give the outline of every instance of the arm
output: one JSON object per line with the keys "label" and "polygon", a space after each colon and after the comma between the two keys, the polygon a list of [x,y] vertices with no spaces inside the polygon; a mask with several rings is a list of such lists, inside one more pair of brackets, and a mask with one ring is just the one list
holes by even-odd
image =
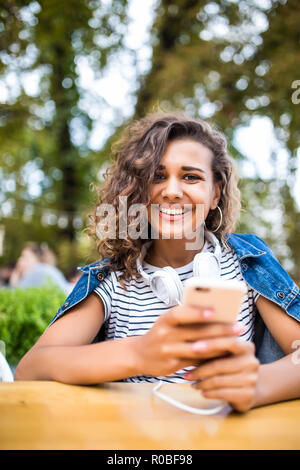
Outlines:
{"label": "arm", "polygon": [[122,340],[108,341],[94,344],[90,344],[93,340],[102,325],[104,317],[104,308],[101,300],[96,294],[92,294],[55,322],[46,330],[33,347],[21,360],[15,372],[15,380],[54,380],[66,383],[80,384],[87,384],[118,380],[135,374],[136,365],[131,345],[134,338],[126,338]]}
{"label": "arm", "polygon": [[103,323],[104,315],[104,309],[102,301],[96,294],[92,294],[82,302],[73,308],[49,327],[33,347],[21,360],[16,371],[15,380],[53,380],[73,384],[89,384],[120,380],[131,376],[140,375],[165,376],[190,365],[194,365],[206,354],[193,348],[193,342],[197,340],[201,334],[205,337],[227,336],[228,340],[240,333],[237,329],[233,330],[231,324],[205,324],[211,322],[211,315],[207,315],[201,308],[173,307],[158,319],[146,334],[140,336],[136,336],[90,344]]}
{"label": "arm", "polygon": [[299,398],[300,396],[300,360],[299,353],[295,351],[295,352],[286,356],[279,360],[269,364],[261,365],[259,368],[257,391],[253,406],[256,407],[277,402]]}
{"label": "arm", "polygon": [[278,344],[286,355],[284,358],[269,364],[259,366],[259,373],[257,393],[254,406],[259,406],[284,400],[300,398],[300,355],[295,349],[295,345],[299,345],[300,335],[300,323],[288,315],[277,305],[264,297],[260,296],[257,301],[257,307],[267,327]]}
{"label": "arm", "polygon": [[295,340],[300,340],[300,322],[291,317],[277,305],[271,301],[260,295],[256,303],[259,312],[266,326],[282,350],[287,355],[294,351],[292,346]]}

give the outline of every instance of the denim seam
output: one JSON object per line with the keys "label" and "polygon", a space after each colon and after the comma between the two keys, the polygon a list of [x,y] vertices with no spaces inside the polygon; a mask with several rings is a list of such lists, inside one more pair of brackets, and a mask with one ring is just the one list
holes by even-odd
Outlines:
{"label": "denim seam", "polygon": [[259,256],[263,254],[266,254],[266,251],[263,251],[257,248],[253,245],[247,241],[244,240],[237,235],[233,235],[237,238],[242,241],[242,242],[247,244],[253,248],[257,251],[261,252],[260,253],[259,255],[252,255],[255,256]]}
{"label": "denim seam", "polygon": [[[89,287],[90,283],[90,271],[88,277],[87,289],[85,294],[81,299],[76,302],[72,303],[72,305],[70,305],[60,312],[60,314],[57,314],[57,318],[58,318],[64,314],[65,312],[79,303],[83,300],[88,296]],[[101,282],[100,280],[99,282]]]}
{"label": "denim seam", "polygon": [[[295,284],[287,299],[285,303],[289,303],[288,304],[286,305],[285,310],[287,310],[289,306],[294,300],[297,296],[299,292],[299,289],[297,285]],[[291,296],[291,299],[289,301],[288,300]]]}
{"label": "denim seam", "polygon": [[[263,268],[264,273],[259,273],[270,279],[277,285],[278,285],[278,281],[271,276],[269,272],[268,272],[264,269]],[[283,287],[279,286],[279,288],[282,290],[286,290]],[[257,265],[257,268],[260,272],[260,267],[261,266]],[[282,305],[284,304],[283,302]],[[290,293],[289,294],[290,296]]]}
{"label": "denim seam", "polygon": [[90,282],[91,273],[89,270],[88,279],[86,292],[84,298],[88,297],[86,296],[88,295]]}
{"label": "denim seam", "polygon": [[[256,289],[249,281],[247,281],[243,275],[243,273],[241,273],[244,280],[247,284],[249,284],[252,289],[256,290],[259,294],[260,295],[261,295],[277,305],[281,308],[282,308],[281,303],[279,303],[273,299],[266,295],[261,293],[260,290]],[[288,311],[287,313],[289,314]]]}
{"label": "denim seam", "polygon": [[249,254],[242,255],[240,258],[237,259],[240,261],[246,258],[257,258],[261,256],[266,254],[268,252],[262,252],[258,254],[247,253]]}

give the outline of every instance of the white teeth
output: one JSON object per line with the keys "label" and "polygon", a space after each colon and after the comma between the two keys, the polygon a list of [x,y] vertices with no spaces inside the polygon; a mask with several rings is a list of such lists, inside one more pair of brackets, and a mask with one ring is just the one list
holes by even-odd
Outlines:
{"label": "white teeth", "polygon": [[170,209],[160,208],[160,211],[163,213],[165,213],[169,215],[179,215],[183,213],[184,211],[181,209],[175,210],[177,209]]}

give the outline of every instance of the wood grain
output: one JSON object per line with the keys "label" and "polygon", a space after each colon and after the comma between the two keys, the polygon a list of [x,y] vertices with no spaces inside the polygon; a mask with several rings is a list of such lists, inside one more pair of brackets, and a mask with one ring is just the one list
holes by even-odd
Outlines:
{"label": "wood grain", "polygon": [[[209,417],[190,414],[173,407],[152,394],[153,384],[108,383],[97,386],[77,386],[46,382],[17,382],[0,384],[0,449],[127,449],[268,449],[300,449],[300,400],[285,402],[252,410],[245,414],[232,413],[229,407],[218,415]],[[164,392],[193,406],[203,405],[208,402],[187,384],[168,384],[163,387]]]}

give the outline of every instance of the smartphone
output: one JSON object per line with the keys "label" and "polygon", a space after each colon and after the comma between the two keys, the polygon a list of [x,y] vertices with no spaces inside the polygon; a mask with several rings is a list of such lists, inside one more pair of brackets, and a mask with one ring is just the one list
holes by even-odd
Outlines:
{"label": "smartphone", "polygon": [[236,280],[214,279],[209,279],[205,280],[202,278],[194,277],[185,281],[183,291],[183,305],[187,306],[206,307],[215,309],[215,315],[212,321],[223,322],[235,322],[239,313],[242,304],[243,298],[247,291],[247,288],[245,282]]}

